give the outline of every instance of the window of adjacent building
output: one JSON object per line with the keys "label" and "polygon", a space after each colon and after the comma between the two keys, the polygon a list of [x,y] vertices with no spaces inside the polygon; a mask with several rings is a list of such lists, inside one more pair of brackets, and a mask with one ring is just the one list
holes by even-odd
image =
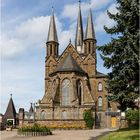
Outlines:
{"label": "window of adjacent building", "polygon": [[67,112],[66,111],[62,111],[62,119],[67,119]]}
{"label": "window of adjacent building", "polygon": [[40,114],[40,119],[42,120],[46,118],[46,114],[45,111],[42,111]]}
{"label": "window of adjacent building", "polygon": [[103,86],[101,82],[99,82],[98,85],[98,91],[102,91],[103,90]]}
{"label": "window of adjacent building", "polygon": [[62,105],[66,106],[69,105],[70,105],[70,81],[67,79],[65,79],[62,83]]}
{"label": "window of adjacent building", "polygon": [[98,111],[102,111],[102,97],[99,97],[98,100]]}

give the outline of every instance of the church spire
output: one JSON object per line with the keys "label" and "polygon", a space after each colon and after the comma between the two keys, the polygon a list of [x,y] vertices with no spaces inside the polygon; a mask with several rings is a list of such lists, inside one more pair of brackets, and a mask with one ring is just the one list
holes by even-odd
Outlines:
{"label": "church spire", "polygon": [[47,45],[47,57],[51,56],[56,57],[58,57],[58,45],[59,47],[57,32],[55,23],[54,10],[52,6],[52,12],[49,28],[48,37],[46,45]]}
{"label": "church spire", "polygon": [[92,14],[91,8],[90,8],[88,16],[87,24],[86,28],[85,39],[95,39],[95,34],[93,25]]}
{"label": "church spire", "polygon": [[83,31],[82,18],[81,10],[80,1],[79,2],[79,7],[78,16],[77,23],[76,34],[75,43],[76,49],[79,53],[80,52],[82,51],[83,39]]}
{"label": "church spire", "polygon": [[52,6],[52,14],[49,27],[48,37],[47,42],[54,41],[54,42],[58,42],[57,32],[55,23],[54,10]]}
{"label": "church spire", "polygon": [[96,42],[94,29],[93,25],[92,14],[91,8],[90,8],[87,21],[86,31],[84,41],[84,53],[85,55],[92,54],[94,57],[95,59],[96,55]]}

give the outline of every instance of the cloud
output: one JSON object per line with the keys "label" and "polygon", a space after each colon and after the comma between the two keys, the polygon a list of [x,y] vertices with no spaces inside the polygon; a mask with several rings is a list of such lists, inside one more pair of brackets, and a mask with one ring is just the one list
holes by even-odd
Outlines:
{"label": "cloud", "polygon": [[[109,4],[112,0],[100,0],[100,2],[97,0],[92,0],[89,2],[81,2],[81,4],[82,14],[85,15],[85,13],[90,9],[88,8],[92,8],[94,10],[92,11],[98,10],[104,7]],[[64,18],[68,18],[72,20],[74,20],[78,17],[76,16],[78,12],[78,4],[76,3],[73,4],[69,4],[65,5],[61,14],[61,17]]]}
{"label": "cloud", "polygon": [[49,27],[48,27],[50,19],[50,16],[45,16],[47,17],[40,16],[42,17],[34,17],[23,22],[18,26],[16,26],[13,30],[11,27],[11,30],[7,32],[3,32],[1,38],[1,44],[2,50],[1,48],[2,53],[2,57],[9,58],[14,57],[22,53],[28,49],[34,48],[43,45],[47,37],[47,32]]}
{"label": "cloud", "polygon": [[[34,17],[23,22],[18,26],[14,29],[10,31],[2,33],[1,40],[1,44],[0,44],[2,48],[1,50],[2,52],[2,57],[8,58],[15,57],[19,55],[25,51],[29,49],[39,49],[40,46],[45,46],[45,43],[47,39],[48,31],[50,20],[50,16],[41,16],[39,17]],[[61,49],[65,49],[63,48],[66,47],[67,44],[69,39],[73,37],[73,32],[69,29],[65,30],[62,28],[62,24],[58,19],[56,16],[56,23],[58,34],[59,41],[61,45]]]}
{"label": "cloud", "polygon": [[22,42],[19,40],[15,38],[8,38],[8,36],[7,35],[3,35],[2,34],[0,43],[1,49],[1,55],[6,57],[15,56],[13,55],[18,54],[23,51],[24,48]]}
{"label": "cloud", "polygon": [[[113,27],[111,26],[115,25],[115,21],[109,18],[108,14],[107,16],[107,11],[102,11],[104,12],[100,12],[97,16],[95,20],[95,30],[96,32],[100,32],[104,31],[104,27],[103,29],[104,25],[108,27]],[[108,11],[109,11],[113,14],[117,13],[118,12],[116,8],[116,3],[115,5],[114,3],[110,5],[108,9]]]}

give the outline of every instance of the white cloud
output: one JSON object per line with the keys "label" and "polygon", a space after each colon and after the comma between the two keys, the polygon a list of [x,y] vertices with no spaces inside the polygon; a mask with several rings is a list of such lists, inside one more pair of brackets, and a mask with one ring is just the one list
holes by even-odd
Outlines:
{"label": "white cloud", "polygon": [[2,33],[1,40],[1,44],[2,50],[1,48],[2,54],[2,56],[7,58],[11,57],[10,58],[20,54],[26,50],[32,48],[32,47],[36,47],[42,45],[44,45],[45,41],[47,37],[47,32],[49,27],[48,27],[50,19],[50,16],[45,16],[47,17],[40,16],[42,17],[34,17],[23,22],[18,26],[14,29],[11,28],[11,30],[7,32]]}
{"label": "white cloud", "polygon": [[[85,15],[85,13],[89,10],[90,6],[93,10],[93,11],[98,10],[104,7],[109,4],[112,0],[99,0],[101,1],[96,0],[92,0],[88,3],[89,2],[81,2],[81,4],[82,14]],[[64,18],[68,18],[72,20],[75,20],[77,18],[78,8],[78,4],[76,3],[72,4],[65,5],[63,10],[61,14],[61,17]]]}
{"label": "white cloud", "polygon": [[[3,33],[1,37],[1,44],[2,50],[1,48],[2,54],[2,56],[8,58],[14,57],[22,53],[28,49],[34,48],[36,47],[45,46],[45,43],[47,39],[48,31],[50,20],[50,16],[42,16],[40,17],[34,17],[23,22],[13,30]],[[66,47],[67,44],[69,39],[73,37],[73,35],[71,31],[62,29],[62,24],[58,19],[56,16],[56,23],[58,34],[58,38],[61,45],[61,49],[65,47]]]}
{"label": "white cloud", "polygon": [[2,35],[1,38],[0,44],[1,48],[1,52],[2,56],[8,57],[13,56],[16,54],[20,53],[24,49],[23,46],[22,42],[19,40],[15,38],[9,38],[5,35]]}
{"label": "white cloud", "polygon": [[[104,27],[103,29],[104,25],[108,27],[113,27],[111,26],[115,25],[115,21],[109,18],[108,14],[107,16],[107,11],[102,11],[104,12],[100,12],[97,16],[95,20],[95,30],[96,32],[100,32],[104,31]],[[107,9],[113,14],[114,14],[118,12],[116,8],[116,4],[112,3],[114,4],[110,5],[111,6]]]}

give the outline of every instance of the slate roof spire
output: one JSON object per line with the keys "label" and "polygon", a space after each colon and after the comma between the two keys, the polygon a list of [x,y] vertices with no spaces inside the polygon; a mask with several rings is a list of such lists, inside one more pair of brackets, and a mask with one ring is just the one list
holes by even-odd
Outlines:
{"label": "slate roof spire", "polygon": [[80,0],[79,2],[79,8],[78,15],[77,24],[76,33],[75,44],[76,48],[78,46],[82,46],[83,44],[83,29],[82,18],[81,9]]}
{"label": "slate roof spire", "polygon": [[95,39],[95,34],[93,25],[92,14],[91,8],[90,8],[88,16],[87,24],[86,29],[85,38],[83,39]]}
{"label": "slate roof spire", "polygon": [[12,94],[9,95],[11,96],[6,110],[4,117],[6,118],[15,119],[16,117],[16,111],[12,97]]}
{"label": "slate roof spire", "polygon": [[48,37],[47,42],[53,41],[58,43],[58,39],[56,27],[54,14],[54,10],[52,6],[52,13],[49,27]]}
{"label": "slate roof spire", "polygon": [[34,111],[32,104],[32,102],[29,110],[30,113],[33,113]]}

